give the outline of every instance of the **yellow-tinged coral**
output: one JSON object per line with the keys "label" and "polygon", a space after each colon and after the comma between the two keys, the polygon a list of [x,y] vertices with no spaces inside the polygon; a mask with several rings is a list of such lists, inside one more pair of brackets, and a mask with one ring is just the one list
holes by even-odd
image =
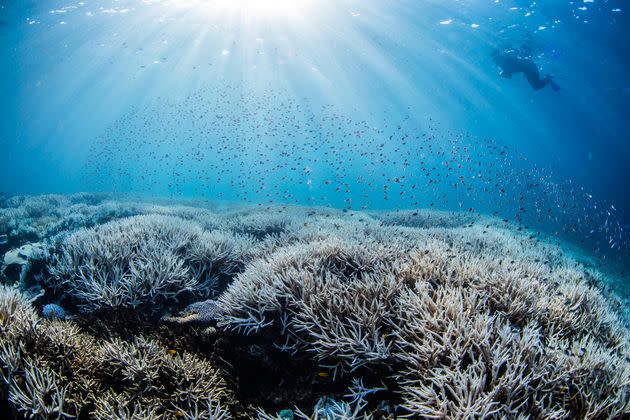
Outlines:
{"label": "yellow-tinged coral", "polygon": [[[31,418],[61,418],[85,415],[96,418],[152,418],[171,415],[178,410],[193,412],[210,398],[218,405],[225,396],[225,384],[219,371],[207,361],[184,351],[172,353],[156,340],[139,335],[132,342],[116,338],[100,339],[91,335],[71,321],[47,320],[39,318],[26,298],[13,289],[2,287],[0,291],[0,312],[10,319],[11,323],[3,323],[0,341],[0,366],[2,370],[3,388],[15,410]],[[224,407],[219,407],[224,416],[230,416]]]}

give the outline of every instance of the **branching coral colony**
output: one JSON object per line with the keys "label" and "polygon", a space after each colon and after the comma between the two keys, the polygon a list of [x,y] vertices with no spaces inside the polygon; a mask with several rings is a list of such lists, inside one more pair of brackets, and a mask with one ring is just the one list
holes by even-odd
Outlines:
{"label": "branching coral colony", "polygon": [[[3,400],[19,416],[31,418],[153,418],[218,419],[258,417],[262,419],[455,418],[624,418],[630,415],[630,345],[626,304],[605,287],[608,279],[586,262],[576,262],[556,246],[540,242],[494,219],[431,211],[370,214],[311,208],[240,208],[120,201],[110,196],[72,196],[20,197],[5,201],[0,211],[0,233],[8,236],[3,253],[37,240],[47,250],[45,263],[21,271],[3,270],[5,286],[0,287],[0,360]],[[246,390],[247,380],[259,384],[274,371],[280,376],[259,386],[258,394]],[[42,316],[43,305],[56,308],[56,316]]]}

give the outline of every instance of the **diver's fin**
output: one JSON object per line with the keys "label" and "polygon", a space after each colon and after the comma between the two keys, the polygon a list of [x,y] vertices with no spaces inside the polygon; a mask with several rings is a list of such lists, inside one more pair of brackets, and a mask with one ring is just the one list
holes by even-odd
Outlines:
{"label": "diver's fin", "polygon": [[554,91],[556,92],[560,90],[560,86],[556,83],[554,81],[552,77],[553,76],[548,75],[547,74],[546,79],[551,86],[553,90]]}

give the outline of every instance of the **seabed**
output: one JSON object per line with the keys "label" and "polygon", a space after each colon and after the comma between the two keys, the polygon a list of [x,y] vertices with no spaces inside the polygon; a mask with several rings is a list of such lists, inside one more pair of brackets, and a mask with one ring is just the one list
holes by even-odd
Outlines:
{"label": "seabed", "polygon": [[4,407],[19,418],[320,419],[467,418],[624,418],[630,414],[630,345],[626,302],[618,296],[603,270],[549,242],[493,217],[437,211],[361,212],[298,206],[247,206],[208,202],[136,199],[106,194],[80,194],[15,197],[0,202],[0,255],[4,255],[0,293],[0,361]]}

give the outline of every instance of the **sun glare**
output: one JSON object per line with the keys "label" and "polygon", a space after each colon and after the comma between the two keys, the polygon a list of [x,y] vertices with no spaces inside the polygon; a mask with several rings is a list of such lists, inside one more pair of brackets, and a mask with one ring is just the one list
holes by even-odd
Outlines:
{"label": "sun glare", "polygon": [[193,7],[202,12],[223,12],[244,13],[254,17],[289,17],[293,16],[304,15],[308,8],[313,2],[313,0],[173,0],[177,7]]}

